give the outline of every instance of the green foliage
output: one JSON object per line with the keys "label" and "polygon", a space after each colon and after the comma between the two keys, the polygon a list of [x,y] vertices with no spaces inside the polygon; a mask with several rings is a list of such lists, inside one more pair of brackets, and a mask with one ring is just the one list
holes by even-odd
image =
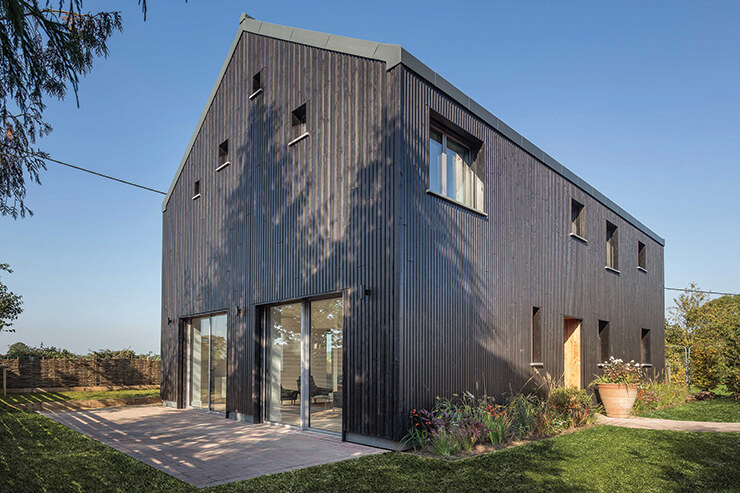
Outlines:
{"label": "green foliage", "polygon": [[51,132],[52,128],[43,118],[46,105],[45,99],[51,97],[63,100],[70,87],[77,98],[79,78],[91,71],[95,57],[108,55],[107,41],[114,32],[123,29],[119,12],[94,12],[84,11],[83,0],[59,0],[57,4],[50,0],[43,2],[20,0],[5,0],[0,3],[0,117],[0,215],[9,215],[14,218],[32,213],[25,204],[27,176],[32,182],[40,183],[40,172],[45,169],[44,158],[49,156],[36,146],[36,140]]}
{"label": "green foliage", "polygon": [[687,421],[718,422],[740,422],[740,400],[725,396],[718,396],[713,399],[701,401],[693,401],[684,403],[676,406],[645,412],[641,416],[653,418]]}
{"label": "green foliage", "polygon": [[158,397],[161,391],[158,389],[137,389],[110,391],[97,391],[43,392],[21,393],[10,393],[4,397],[0,396],[0,406],[11,404],[21,404],[39,402],[53,402],[75,400],[86,400],[95,399],[118,398],[122,399],[129,398],[135,398]]}
{"label": "green foliage", "polygon": [[627,385],[634,385],[639,383],[643,375],[640,365],[633,361],[625,362],[621,359],[616,359],[611,355],[609,360],[604,362],[601,375],[594,379],[591,385],[602,383],[613,383]]}
{"label": "green foliage", "polygon": [[5,357],[9,359],[32,359],[36,360],[45,359],[143,359],[160,360],[161,357],[151,352],[144,354],[137,354],[129,348],[120,350],[102,349],[95,351],[91,351],[85,355],[80,355],[62,348],[58,348],[54,346],[46,347],[41,343],[39,347],[32,347],[20,342],[10,345]]}
{"label": "green foliage", "polygon": [[711,300],[704,294],[690,291],[698,288],[692,283],[687,290],[674,300],[676,305],[671,311],[672,316],[666,326],[666,344],[675,344],[691,347],[691,382],[703,390],[709,390],[723,384],[733,391],[740,391],[740,295],[731,296],[727,295]]}
{"label": "green foliage", "polygon": [[642,383],[638,390],[637,397],[633,406],[633,414],[640,414],[649,411],[677,405],[685,402],[689,395],[684,382],[677,383],[654,380]]}
{"label": "green foliage", "polygon": [[565,429],[584,426],[589,423],[593,416],[595,407],[591,397],[585,390],[572,388],[559,387],[553,390],[550,396],[549,404],[560,421],[559,425]]}
{"label": "green foliage", "polygon": [[55,346],[46,347],[42,344],[38,347],[31,347],[21,342],[18,342],[11,345],[5,357],[9,359],[32,359],[36,360],[45,359],[70,359],[79,358],[79,356],[65,349],[55,347]]}
{"label": "green foliage", "polygon": [[[12,323],[22,312],[22,297],[13,293],[0,281],[0,333],[5,332],[13,332],[16,330],[12,328]],[[10,273],[14,272],[10,269],[8,264],[0,264],[0,271],[4,271]]]}
{"label": "green foliage", "polygon": [[439,455],[448,456],[471,450],[478,444],[501,444],[513,439],[547,436],[562,430],[586,425],[592,421],[598,409],[586,391],[569,388],[553,387],[546,390],[541,397],[534,394],[517,394],[509,398],[504,405],[495,404],[492,398],[476,398],[468,392],[459,397],[456,393],[452,399],[437,398],[432,410],[412,410],[410,414],[412,426],[402,441],[417,448],[428,449]]}
{"label": "green foliage", "polygon": [[600,426],[459,461],[451,461],[405,453],[386,453],[220,485],[199,490],[165,473],[57,423],[39,414],[0,408],[0,430],[4,439],[0,440],[0,490],[17,493],[38,492],[86,491],[168,493],[212,493],[324,491],[347,492],[370,491],[441,492],[498,491],[503,492],[646,491],[736,491],[740,483],[740,470],[737,466],[740,444],[736,434],[671,432]]}

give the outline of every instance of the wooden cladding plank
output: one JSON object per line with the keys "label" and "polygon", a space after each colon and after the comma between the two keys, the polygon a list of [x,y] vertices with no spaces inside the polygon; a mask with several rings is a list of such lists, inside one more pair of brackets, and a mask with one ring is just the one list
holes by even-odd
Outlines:
{"label": "wooden cladding plank", "polygon": [[[227,410],[254,416],[258,408],[259,342],[258,306],[327,293],[343,294],[347,311],[345,372],[347,408],[346,431],[391,439],[396,411],[392,359],[381,357],[393,343],[395,325],[386,316],[394,305],[390,266],[391,208],[387,182],[393,178],[384,154],[384,95],[386,91],[386,74],[382,63],[246,33],[241,38],[176,185],[163,219],[163,354],[167,395],[174,397],[179,391],[170,376],[178,363],[174,361],[175,334],[165,320],[227,308],[229,333]],[[306,102],[309,137],[289,147],[291,110]],[[232,165],[215,174],[216,147],[228,137]],[[252,75],[261,70],[263,92],[250,101]],[[193,180],[202,179],[203,197],[193,202],[190,195]],[[361,285],[371,294],[361,295]],[[236,306],[247,312],[238,316]]]}
{"label": "wooden cladding plank", "polygon": [[[435,396],[448,396],[465,391],[500,396],[519,391],[532,376],[529,336],[532,306],[541,307],[544,370],[559,378],[564,373],[563,318],[567,316],[582,318],[581,383],[588,383],[598,371],[598,320],[609,320],[613,329],[612,350],[615,356],[638,360],[640,327],[650,327],[653,344],[663,339],[663,248],[546,166],[405,67],[399,67],[397,75],[400,98],[401,148],[396,176],[398,236],[394,261],[398,262],[400,367],[400,416],[415,407],[433,406]],[[486,217],[425,193],[428,186],[428,120],[432,110],[482,141]],[[606,219],[618,226],[621,276],[605,271],[604,227]],[[569,236],[570,198],[584,204],[585,244]],[[647,245],[651,268],[646,274],[636,269],[638,240]]]}

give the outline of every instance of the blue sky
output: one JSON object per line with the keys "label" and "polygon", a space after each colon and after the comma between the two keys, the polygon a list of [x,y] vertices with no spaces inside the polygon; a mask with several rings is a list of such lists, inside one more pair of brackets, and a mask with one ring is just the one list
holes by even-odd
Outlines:
{"label": "blue sky", "polygon": [[[666,239],[665,256],[666,286],[683,287],[696,280],[703,289],[739,292],[740,268],[736,253],[740,238],[737,201],[740,182],[740,124],[739,3],[663,2],[427,2],[416,4],[397,2],[218,2],[201,0],[150,2],[146,23],[133,0],[114,4],[124,8],[124,32],[113,36],[110,57],[99,61],[80,86],[80,108],[71,97],[62,103],[51,101],[46,116],[56,130],[41,143],[54,157],[166,191],[236,32],[239,15],[243,10],[259,20],[401,45]],[[14,342],[63,346],[78,352],[105,347],[159,352],[161,256],[161,196],[50,164],[41,187],[30,186],[28,202],[36,215],[17,221],[0,216],[0,262],[9,262],[16,272],[2,280],[24,298],[25,313],[16,322],[16,334],[0,334],[0,352]],[[111,8],[111,2],[85,2],[89,9]],[[676,293],[667,293],[667,305]]]}

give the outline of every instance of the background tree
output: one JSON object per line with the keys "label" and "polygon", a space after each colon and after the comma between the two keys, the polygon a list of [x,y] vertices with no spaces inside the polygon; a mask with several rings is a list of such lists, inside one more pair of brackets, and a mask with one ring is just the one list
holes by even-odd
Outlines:
{"label": "background tree", "polygon": [[[0,332],[12,332],[16,331],[12,327],[12,321],[16,320],[18,316],[22,313],[22,297],[13,293],[0,280]],[[10,273],[14,272],[10,269],[8,264],[0,264],[0,271],[4,271]]]}
{"label": "background tree", "polygon": [[[63,101],[70,87],[79,106],[78,89],[80,77],[90,72],[95,57],[108,55],[107,41],[114,32],[123,30],[120,13],[116,11],[84,12],[83,0],[45,0],[0,0],[0,215],[9,215],[15,219],[33,213],[25,204],[27,180],[40,184],[40,174],[45,168],[44,158],[49,156],[37,144],[37,140],[50,132],[53,127],[43,119],[46,98],[51,96]],[[146,1],[139,1],[146,16]]]}
{"label": "background tree", "polygon": [[734,392],[740,392],[740,295],[731,296],[725,295],[705,303],[699,311],[700,317],[698,322],[699,326],[694,339],[694,347],[692,351],[697,356],[691,360],[694,367],[695,383],[701,389],[712,390],[722,383]]}
{"label": "background tree", "polygon": [[667,346],[681,346],[681,348],[667,347],[665,352],[666,362],[671,367],[671,380],[675,383],[681,383],[686,382],[686,358],[687,354],[683,348],[688,348],[694,345],[694,336],[699,326],[698,321],[700,317],[699,310],[709,298],[705,293],[699,292],[696,283],[692,282],[681,294],[674,299],[674,306],[669,309],[669,315],[665,323],[665,342]]}
{"label": "background tree", "polygon": [[[691,382],[702,390],[712,390],[722,383],[735,392],[740,392],[740,295],[731,296],[727,295],[711,300],[707,294],[699,292],[695,283],[691,283],[687,289],[674,300],[675,305],[670,311],[670,316],[666,323],[666,344],[691,347]],[[674,381],[684,376],[684,355],[682,350],[676,351],[666,348],[666,360],[671,364]]]}

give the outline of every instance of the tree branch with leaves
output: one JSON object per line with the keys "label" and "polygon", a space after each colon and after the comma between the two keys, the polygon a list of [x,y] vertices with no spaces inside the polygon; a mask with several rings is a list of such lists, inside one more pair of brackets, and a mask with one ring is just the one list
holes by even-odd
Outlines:
{"label": "tree branch with leaves", "polygon": [[[40,176],[45,167],[44,158],[49,156],[37,144],[38,140],[51,132],[52,127],[44,118],[45,102],[50,96],[62,101],[71,89],[79,106],[78,92],[80,77],[90,73],[95,57],[107,57],[109,52],[107,43],[113,32],[122,30],[121,16],[118,11],[94,12],[84,11],[83,0],[65,0],[40,2],[36,0],[0,0],[0,215],[8,215],[16,219],[32,213],[25,203],[27,182],[40,183]],[[145,9],[146,5],[140,0],[139,4]]]}
{"label": "tree branch with leaves", "polygon": [[[17,319],[22,312],[22,297],[13,293],[0,280],[0,332],[13,332],[16,330],[12,328],[12,322]],[[9,273],[14,272],[10,269],[8,264],[0,264],[0,270]]]}

